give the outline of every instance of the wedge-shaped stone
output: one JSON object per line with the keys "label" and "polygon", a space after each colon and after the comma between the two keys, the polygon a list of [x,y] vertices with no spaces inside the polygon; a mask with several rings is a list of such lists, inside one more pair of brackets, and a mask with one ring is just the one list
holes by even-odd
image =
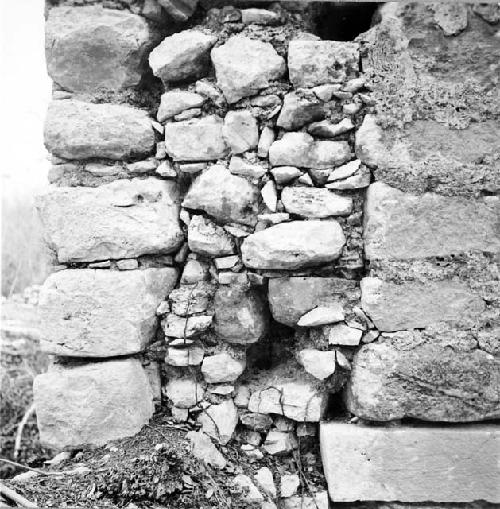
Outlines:
{"label": "wedge-shaped stone", "polygon": [[492,253],[500,253],[500,231],[498,224],[500,215],[499,210],[478,201],[461,198],[444,197],[433,193],[427,193],[421,196],[406,194],[378,181],[369,187],[365,207],[365,224],[364,235],[366,256],[370,259],[415,259],[436,256],[443,256],[477,250]]}
{"label": "wedge-shaped stone", "polygon": [[134,354],[142,351],[153,338],[157,324],[156,310],[160,302],[166,298],[177,282],[177,271],[173,268],[150,269],[122,271],[86,269],[63,270],[50,275],[43,286],[40,296],[40,312],[42,324],[42,350],[56,355],[78,357],[108,357]]}
{"label": "wedge-shaped stone", "polygon": [[248,236],[242,244],[242,251],[243,263],[248,267],[256,269],[284,269],[288,270],[318,265],[333,261],[339,257],[346,240],[341,227],[337,221],[333,220],[322,221],[318,220],[310,221],[293,221],[276,225]]}
{"label": "wedge-shaped stone", "polygon": [[281,200],[286,211],[303,217],[314,218],[324,218],[334,216],[340,216],[349,215],[352,210],[352,198],[341,196],[326,189],[318,188],[292,187],[286,187],[281,194]]}
{"label": "wedge-shaped stone", "polygon": [[75,159],[102,158],[120,160],[132,157],[147,156],[153,153],[155,146],[155,138],[151,121],[146,112],[129,106],[110,104],[99,104],[87,103],[76,100],[56,100],[49,105],[45,126],[44,136],[47,149],[56,156],[67,159]]}
{"label": "wedge-shaped stone", "polygon": [[198,0],[158,0],[159,5],[164,9],[170,17],[179,22],[185,22],[191,17],[195,10],[198,2]]}
{"label": "wedge-shaped stone", "polygon": [[336,278],[310,277],[290,277],[288,278],[273,278],[269,280],[269,292],[268,296],[271,311],[274,319],[279,322],[291,327],[295,327],[302,316],[317,307],[322,306],[336,305],[356,290],[356,282],[351,280]]}
{"label": "wedge-shaped stone", "polygon": [[147,66],[147,53],[158,39],[158,35],[153,32],[144,18],[124,10],[106,9],[99,6],[86,6],[84,7],[55,7],[50,9],[46,27],[46,38],[45,43],[48,72],[53,81],[66,90],[84,92],[92,92],[101,89],[117,90],[138,85]]}
{"label": "wedge-shaped stone", "polygon": [[257,94],[262,89],[268,87],[271,81],[279,78],[285,73],[286,67],[284,59],[278,54],[271,44],[239,35],[230,37],[226,43],[219,47],[212,50],[211,55],[216,74],[217,82],[229,103],[234,103],[245,97]]}
{"label": "wedge-shaped stone", "polygon": [[394,331],[426,327],[441,322],[455,323],[475,320],[482,314],[485,308],[485,303],[479,295],[472,293],[468,287],[460,282],[450,281],[430,281],[425,283],[411,282],[400,284],[385,282],[378,278],[368,277],[361,280],[361,304],[363,309],[380,331]]}
{"label": "wedge-shaped stone", "polygon": [[333,502],[372,501],[431,502],[472,502],[476,500],[484,500],[494,503],[500,502],[500,492],[498,485],[500,470],[498,459],[500,452],[500,431],[496,425],[486,425],[455,427],[376,427],[329,422],[320,424],[320,438],[322,459],[330,497]]}
{"label": "wedge-shaped stone", "polygon": [[229,150],[223,137],[222,132],[223,122],[221,118],[215,115],[211,115],[200,119],[196,119],[179,122],[168,123],[165,127],[165,147],[168,154],[176,161],[207,161],[220,159],[225,157]]}
{"label": "wedge-shaped stone", "polygon": [[95,188],[56,188],[38,199],[37,205],[45,230],[48,243],[56,251],[59,262],[77,262],[129,258],[147,254],[166,254],[174,251],[182,244],[183,237],[178,218],[179,210],[177,185],[173,182],[153,178],[137,179],[120,180]]}
{"label": "wedge-shaped stone", "polygon": [[290,80],[295,87],[310,87],[330,83],[339,83],[351,76],[355,76],[359,69],[359,54],[358,45],[352,42],[334,41],[291,40],[289,44],[288,63]]}
{"label": "wedge-shaped stone", "polygon": [[72,448],[87,445],[101,446],[112,440],[134,435],[149,421],[153,414],[153,393],[146,374],[138,359],[125,359],[79,365],[62,366],[56,364],[46,373],[37,376],[34,382],[34,397],[41,442],[46,446],[57,449],[68,447]]}
{"label": "wedge-shaped stone", "polygon": [[194,182],[184,199],[183,206],[191,209],[204,211],[219,221],[226,223],[233,222],[253,226],[257,221],[257,211],[259,191],[257,187],[244,178],[232,174],[226,167],[215,165],[201,174]]}
{"label": "wedge-shaped stone", "polygon": [[353,360],[351,377],[348,386],[347,396],[349,410],[359,417],[370,420],[385,421],[409,417],[430,421],[463,422],[500,418],[500,359],[482,350],[461,350],[451,344],[449,339],[437,332],[427,338],[418,332],[404,331],[364,346],[360,349]]}

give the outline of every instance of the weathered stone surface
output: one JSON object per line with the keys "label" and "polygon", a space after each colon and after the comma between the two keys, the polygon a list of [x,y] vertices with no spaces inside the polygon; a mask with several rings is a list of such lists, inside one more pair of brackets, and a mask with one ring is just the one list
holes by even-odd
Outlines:
{"label": "weathered stone surface", "polygon": [[298,489],[300,486],[300,479],[298,474],[287,474],[281,475],[280,482],[280,494],[282,498],[288,498],[296,494]]}
{"label": "weathered stone surface", "polygon": [[335,372],[336,362],[336,351],[323,351],[311,349],[304,349],[299,352],[297,359],[307,372],[316,378],[323,380],[329,377]]}
{"label": "weathered stone surface", "polygon": [[[304,496],[303,494],[299,496],[294,496],[283,500],[283,509],[329,509],[329,500],[327,491],[322,491],[315,494],[314,497],[310,496]],[[413,509],[419,509],[418,507]]]}
{"label": "weathered stone surface", "polygon": [[240,344],[248,344],[257,342],[267,333],[268,325],[268,311],[260,294],[254,290],[247,290],[241,287],[232,285],[219,287],[215,296],[215,331],[218,336],[229,343]]}
{"label": "weathered stone surface", "polygon": [[248,504],[254,504],[259,503],[264,501],[264,497],[252,481],[247,475],[243,474],[239,474],[234,477],[233,481],[233,485],[238,488],[242,492],[243,500]]}
{"label": "weathered stone surface", "polygon": [[279,166],[281,167],[276,167],[271,170],[272,176],[273,174],[274,179],[278,185],[284,185],[302,175],[302,172],[297,167],[291,166]]}
{"label": "weathered stone surface", "polygon": [[303,217],[314,218],[324,218],[334,216],[340,216],[349,215],[352,210],[352,198],[338,195],[326,189],[317,188],[291,187],[286,187],[281,194],[281,200],[286,211]]}
{"label": "weathered stone surface", "polygon": [[227,462],[222,454],[217,449],[206,434],[202,432],[191,431],[185,436],[191,441],[191,451],[194,457],[208,464],[220,469],[226,466]]}
{"label": "weathered stone surface", "polygon": [[343,305],[336,301],[336,303],[332,303],[327,306],[321,306],[314,308],[303,315],[302,315],[297,324],[300,327],[315,327],[338,322],[344,319]]}
{"label": "weathered stone surface", "polygon": [[350,118],[344,118],[342,121],[336,124],[333,124],[329,121],[325,120],[320,122],[316,122],[310,125],[307,130],[311,135],[326,138],[335,138],[335,137],[350,131],[354,129],[355,127]]}
{"label": "weathered stone surface", "polygon": [[237,424],[238,420],[237,410],[231,398],[217,405],[211,405],[200,414],[198,420],[202,425],[202,431],[223,445],[227,444],[231,438]]}
{"label": "weathered stone surface", "polygon": [[445,36],[450,36],[457,35],[467,27],[468,11],[468,5],[460,3],[455,4],[445,2],[445,3],[436,2],[438,3],[433,4],[434,16],[434,20],[440,27],[442,29]]}
{"label": "weathered stone surface", "polygon": [[212,315],[198,315],[185,318],[186,317],[180,317],[174,314],[170,314],[161,322],[166,336],[183,339],[195,337],[206,331],[212,324]]}
{"label": "weathered stone surface", "polygon": [[273,278],[269,280],[269,302],[272,315],[275,320],[288,326],[295,327],[302,316],[316,307],[334,305],[351,292],[355,291],[357,285],[354,281],[338,278],[308,277],[289,277],[287,278]]}
{"label": "weathered stone surface", "polygon": [[259,157],[264,158],[268,157],[269,149],[275,139],[275,133],[273,129],[269,126],[265,126],[262,130],[259,140],[257,153]]}
{"label": "weathered stone surface", "polygon": [[336,181],[338,180],[347,178],[353,176],[360,169],[361,165],[361,160],[353,160],[335,169],[329,174],[328,178],[328,182]]}
{"label": "weathered stone surface", "polygon": [[354,76],[359,70],[359,56],[358,45],[352,42],[332,41],[291,40],[289,44],[288,63],[290,80],[295,87],[310,87],[330,83],[340,83],[350,76]]}
{"label": "weathered stone surface", "polygon": [[[369,186],[371,181],[371,174],[370,170],[364,167],[357,173],[344,179],[340,180],[336,180],[325,185],[326,189],[339,190],[354,190],[361,189],[365,188]],[[332,174],[330,174],[329,179],[331,178]]]}
{"label": "weathered stone surface", "polygon": [[286,68],[284,60],[269,43],[251,39],[240,35],[229,37],[227,42],[221,46],[212,50],[211,55],[217,78],[217,83],[222,90],[229,103],[234,103],[245,97],[257,94],[260,90],[269,86],[270,82],[280,78],[285,72]]}
{"label": "weathered stone surface", "polygon": [[243,263],[248,267],[258,269],[294,269],[318,265],[332,261],[339,257],[345,242],[345,238],[340,225],[334,220],[321,221],[317,220],[309,221],[293,221],[276,225],[248,236],[242,244],[242,251]]}
{"label": "weathered stone surface", "polygon": [[191,220],[188,227],[188,244],[190,249],[194,252],[204,255],[214,257],[229,255],[235,252],[235,246],[232,237],[222,228],[206,217],[199,215],[195,215]]}
{"label": "weathered stone surface", "polygon": [[279,116],[277,120],[277,126],[281,127],[287,130],[296,130],[309,123],[322,119],[325,115],[325,111],[322,103],[316,100],[312,100],[302,97],[294,92],[292,92],[285,95],[282,108]]}
{"label": "weathered stone surface", "polygon": [[37,207],[44,226],[47,242],[56,251],[59,262],[76,262],[128,258],[149,254],[166,254],[176,250],[182,242],[183,237],[178,218],[178,189],[174,182],[161,180],[153,178],[120,180],[94,188],[53,188],[49,193],[38,198]]}
{"label": "weathered stone surface", "polygon": [[249,111],[242,110],[236,111],[229,111],[224,120],[223,135],[233,154],[239,154],[256,147],[258,143],[258,126],[257,121]]}
{"label": "weathered stone surface", "polygon": [[201,370],[205,380],[208,383],[219,383],[234,382],[244,371],[246,364],[245,359],[237,359],[226,352],[213,355],[205,358],[202,365]]}
{"label": "weathered stone surface", "polygon": [[229,170],[219,165],[214,165],[198,177],[193,184],[184,199],[183,206],[187,208],[204,211],[219,221],[226,223],[234,222],[252,226],[256,224],[257,218],[258,188],[244,178],[231,174]]}
{"label": "weathered stone surface", "polygon": [[55,364],[47,373],[39,375],[35,378],[33,390],[41,442],[49,447],[57,449],[87,445],[103,445],[108,441],[134,435],[149,421],[153,414],[153,393],[146,374],[139,361],[134,359],[127,359],[63,367]]}
{"label": "weathered stone surface", "polygon": [[388,283],[374,277],[365,277],[361,282],[361,304],[363,309],[380,331],[393,331],[417,328],[422,328],[441,322],[448,322],[453,323],[477,319],[485,309],[485,303],[479,295],[472,293],[470,289],[462,283],[454,281],[430,281],[426,283],[414,282],[408,282],[401,284]]}
{"label": "weathered stone surface", "polygon": [[157,119],[160,123],[188,109],[197,108],[203,105],[205,98],[199,94],[191,92],[178,90],[179,91],[167,91],[161,96],[161,100],[157,115]]}
{"label": "weathered stone surface", "polygon": [[204,355],[204,350],[201,346],[191,345],[184,348],[174,347],[167,348],[167,353],[165,359],[165,363],[170,366],[184,367],[191,366],[197,366],[202,363]]}
{"label": "weathered stone surface", "polygon": [[347,502],[365,500],[416,502],[468,502],[483,500],[496,503],[500,502],[498,452],[500,448],[500,431],[493,425],[458,427],[376,427],[329,422],[320,424],[320,436],[323,464],[330,496],[333,502]]}
{"label": "weathered stone surface", "polygon": [[142,16],[123,11],[102,8],[101,6],[67,7],[61,6],[50,9],[46,25],[46,38],[45,43],[48,72],[53,81],[65,90],[81,92],[92,92],[101,89],[117,90],[138,85],[146,68],[147,53],[157,40],[158,34],[153,33]]}
{"label": "weathered stone surface", "polygon": [[255,8],[249,8],[241,10],[242,22],[244,24],[272,25],[279,24],[280,20],[280,14],[271,10]]}
{"label": "weathered stone surface", "polygon": [[157,0],[160,5],[164,8],[168,15],[178,22],[186,22],[191,16],[194,12],[198,2],[198,0]]}
{"label": "weathered stone surface", "polygon": [[162,43],[153,50],[149,57],[149,62],[154,74],[162,79],[165,83],[172,82],[176,82],[203,77],[208,71],[210,61],[209,54],[210,50],[215,43],[217,39],[216,37],[197,30],[185,30],[165,38]]}
{"label": "weathered stone surface", "polygon": [[212,285],[206,282],[199,282],[193,285],[183,285],[170,293],[169,299],[171,303],[172,312],[180,316],[187,316],[206,312],[210,304],[211,299],[213,295],[214,289]]}
{"label": "weathered stone surface", "polygon": [[108,357],[134,354],[142,351],[153,338],[157,326],[156,310],[160,302],[165,299],[176,284],[177,270],[173,268],[150,268],[145,270],[117,271],[88,269],[64,270],[51,274],[44,284],[40,296],[40,307],[42,343],[43,350],[56,355],[78,357]]}
{"label": "weathered stone surface", "polygon": [[349,409],[358,416],[370,420],[385,421],[409,417],[430,421],[464,422],[498,418],[500,414],[500,359],[481,350],[461,350],[450,346],[449,341],[438,333],[429,338],[423,337],[420,333],[405,331],[362,347],[354,358],[352,375],[348,386],[347,397]]}
{"label": "weathered stone surface", "polygon": [[292,452],[293,450],[298,448],[298,443],[294,436],[291,432],[287,432],[274,430],[271,430],[267,435],[265,441],[263,445],[263,449],[269,454],[274,455],[286,455]]}
{"label": "weathered stone surface", "polygon": [[46,148],[53,154],[61,158],[70,159],[106,158],[120,160],[132,157],[147,156],[153,153],[155,146],[155,139],[151,121],[145,112],[129,106],[110,104],[93,104],[75,100],[66,100],[51,101],[48,109],[45,126],[44,136]]}
{"label": "weathered stone surface", "polygon": [[165,125],[165,147],[168,154],[176,161],[205,161],[216,160],[225,157],[228,152],[228,148],[224,140],[222,133],[223,122],[221,118],[215,115],[210,115],[199,119],[195,119],[179,122],[173,122]]}
{"label": "weathered stone surface", "polygon": [[323,140],[315,141],[312,136],[302,132],[295,132],[291,133],[287,133],[279,140],[274,142],[271,146],[269,152],[269,159],[272,166],[293,166],[305,168],[322,169],[328,169],[343,164],[351,159],[351,155],[349,144],[344,141],[335,141]]}
{"label": "weathered stone surface", "polygon": [[259,179],[267,172],[266,168],[258,164],[254,164],[246,160],[241,157],[233,156],[230,161],[229,169],[232,174],[251,178],[252,179]]}
{"label": "weathered stone surface", "polygon": [[263,186],[261,190],[261,194],[262,200],[267,209],[272,212],[276,212],[277,208],[278,198],[277,190],[274,181],[270,180]]}
{"label": "weathered stone surface", "polygon": [[365,208],[365,224],[364,235],[366,256],[370,259],[411,259],[458,254],[474,250],[492,253],[500,252],[499,210],[478,201],[455,197],[445,197],[432,193],[427,193],[422,196],[407,194],[378,182],[369,187]]}
{"label": "weathered stone surface", "polygon": [[358,346],[362,337],[362,330],[339,323],[331,326],[327,326],[312,332],[311,337],[314,339],[326,339],[329,345]]}
{"label": "weathered stone surface", "polygon": [[195,380],[191,378],[186,378],[182,379],[173,379],[169,381],[166,387],[166,394],[174,406],[181,408],[190,408],[194,406],[202,400],[205,392],[203,386]]}

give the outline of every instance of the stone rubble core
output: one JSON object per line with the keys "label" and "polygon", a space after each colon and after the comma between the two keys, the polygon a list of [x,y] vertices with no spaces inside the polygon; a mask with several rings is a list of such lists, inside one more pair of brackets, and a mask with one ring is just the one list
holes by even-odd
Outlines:
{"label": "stone rubble core", "polygon": [[[234,487],[263,509],[328,509],[326,485],[305,486],[299,472],[280,469],[287,457],[304,453],[315,472],[316,444],[320,441],[330,497],[334,502],[500,502],[491,484],[499,426],[477,423],[500,418],[500,299],[498,289],[499,223],[498,110],[491,93],[500,56],[497,33],[500,9],[392,3],[379,8],[380,22],[353,41],[322,40],[313,33],[314,7],[289,4],[211,7],[195,0],[151,0],[122,3],[120,8],[68,4],[47,9],[47,64],[55,85],[45,127],[45,143],[52,156],[51,189],[37,201],[47,243],[59,265],[40,291],[43,349],[56,357],[48,373],[35,379],[35,399],[42,441],[53,448],[97,445],[138,432],[159,403],[175,422],[188,424],[193,456],[218,469],[226,468],[225,446],[237,444],[243,455],[260,466],[253,476],[234,471]],[[277,456],[279,473],[257,463],[267,456]],[[398,425],[400,419],[434,422],[433,427]],[[467,477],[477,451],[480,481]],[[448,100],[428,102],[435,88]]]}

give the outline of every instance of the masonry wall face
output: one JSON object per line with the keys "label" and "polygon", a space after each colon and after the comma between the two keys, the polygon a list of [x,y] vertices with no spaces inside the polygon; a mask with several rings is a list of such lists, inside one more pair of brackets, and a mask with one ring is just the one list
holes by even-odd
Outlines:
{"label": "masonry wall face", "polygon": [[[51,189],[37,204],[57,267],[42,290],[43,346],[54,358],[53,366],[34,383],[41,440],[55,448],[97,444],[138,432],[159,406],[168,407],[174,420],[195,424],[218,445],[242,439],[242,455],[288,455],[297,447],[297,435],[316,441],[320,424],[322,453],[331,501],[471,502],[477,500],[500,503],[494,480],[499,466],[491,457],[478,465],[475,473],[459,468],[449,486],[462,486],[440,492],[435,478],[404,491],[403,463],[410,460],[422,465],[438,434],[418,423],[452,423],[442,431],[449,442],[489,439],[491,455],[499,454],[496,419],[500,418],[499,166],[500,112],[498,85],[500,50],[499,7],[402,3],[381,8],[378,24],[354,41],[322,40],[314,34],[314,8],[273,5],[265,9],[225,7],[211,9],[188,2],[146,0],[142,2],[61,2],[47,5],[47,66],[55,87],[46,120],[45,143],[52,156]],[[370,422],[399,424],[400,440],[406,444],[416,425],[423,446],[408,443],[403,461],[384,476],[385,459],[368,466],[369,454],[392,455],[393,427],[369,427]],[[455,461],[442,447],[435,450],[435,463],[441,469]],[[307,503],[328,507],[327,493],[317,492]],[[356,482],[337,484],[351,468],[356,471]],[[463,485],[468,476],[483,476],[484,483]],[[100,418],[117,424],[103,429],[95,424]],[[90,399],[82,394],[88,383],[96,394]],[[293,496],[282,502],[294,508]]]}

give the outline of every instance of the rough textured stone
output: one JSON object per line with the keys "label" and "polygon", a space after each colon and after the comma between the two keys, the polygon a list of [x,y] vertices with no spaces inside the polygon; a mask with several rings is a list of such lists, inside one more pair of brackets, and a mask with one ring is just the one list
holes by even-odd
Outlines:
{"label": "rough textured stone", "polygon": [[262,177],[267,172],[266,168],[257,164],[250,163],[241,157],[233,156],[230,161],[229,169],[232,174],[251,178],[252,179],[258,179]]}
{"label": "rough textured stone", "polygon": [[330,496],[333,502],[347,502],[365,500],[416,502],[471,502],[477,500],[484,500],[496,503],[500,502],[498,457],[500,434],[496,426],[438,427],[374,427],[331,422],[320,424],[320,436],[323,464]]}
{"label": "rough textured stone", "polygon": [[314,218],[324,218],[332,216],[340,216],[349,215],[352,210],[352,198],[338,195],[328,190],[319,188],[287,187],[281,192],[281,200],[286,211],[303,217]]}
{"label": "rough textured stone", "polygon": [[378,278],[368,277],[361,280],[361,304],[363,309],[380,331],[393,331],[417,328],[422,328],[441,322],[448,322],[453,323],[477,319],[483,312],[485,308],[485,303],[479,295],[472,293],[470,289],[462,283],[453,281],[432,281],[424,283],[414,282],[408,282],[401,284],[385,282]]}
{"label": "rough textured stone", "polygon": [[463,253],[474,250],[495,253],[500,251],[499,211],[481,202],[457,197],[445,197],[432,193],[427,193],[422,196],[407,194],[377,181],[369,187],[365,208],[365,224],[364,235],[366,256],[370,259],[412,259]]}
{"label": "rough textured stone", "polygon": [[199,346],[192,345],[184,348],[172,347],[167,349],[167,353],[165,359],[165,363],[170,366],[184,367],[191,366],[197,366],[202,363],[204,356],[204,349]]}
{"label": "rough textured stone", "polygon": [[295,87],[310,87],[330,83],[339,83],[359,72],[359,56],[358,45],[352,42],[336,41],[325,41],[293,40],[289,42],[288,63],[290,80]]}
{"label": "rough textured stone", "polygon": [[149,62],[154,74],[162,79],[165,83],[172,82],[176,82],[203,77],[207,73],[210,61],[209,54],[210,50],[217,40],[216,37],[197,30],[185,30],[165,38],[162,43],[153,50],[149,57]]}
{"label": "rough textured stone", "polygon": [[323,221],[312,220],[310,221],[294,221],[279,224],[258,232],[247,237],[242,244],[242,251],[243,263],[248,267],[258,269],[294,269],[313,266],[333,261],[338,258],[345,243],[345,238],[340,225],[334,220]]}
{"label": "rough textured stone", "polygon": [[197,420],[202,424],[202,431],[212,438],[216,440],[223,445],[227,444],[231,438],[238,422],[237,410],[231,398],[217,405],[212,405],[203,411]]}
{"label": "rough textured stone", "polygon": [[272,166],[293,166],[305,168],[322,169],[328,169],[343,164],[351,159],[351,155],[349,144],[344,141],[335,141],[323,140],[315,141],[312,136],[302,132],[295,132],[291,133],[287,133],[279,140],[274,142],[271,146],[269,152],[269,159]]}
{"label": "rough textured stone", "polygon": [[267,87],[272,80],[279,79],[285,72],[286,68],[284,60],[269,43],[263,42],[238,35],[230,37],[226,43],[219,47],[212,50],[211,55],[217,78],[217,83],[222,90],[229,103],[234,103],[245,97],[257,94],[262,89]]}
{"label": "rough textured stone", "polygon": [[[314,497],[310,496],[305,496],[303,495],[290,497],[283,500],[283,509],[329,509],[329,501],[328,494],[325,490],[314,495]],[[413,508],[416,509],[421,509],[419,508]]]}
{"label": "rough textured stone", "polygon": [[203,386],[193,379],[189,378],[182,379],[173,379],[169,381],[166,387],[166,394],[174,406],[181,408],[190,408],[194,406],[198,403],[203,400],[204,392],[205,392]]}
{"label": "rough textured stone", "polygon": [[242,9],[241,12],[242,19],[242,23],[246,25],[252,24],[265,25],[272,25],[279,24],[280,20],[280,14],[271,10],[255,8],[249,8],[247,9]]}
{"label": "rough textured stone", "polygon": [[325,117],[325,111],[322,103],[316,100],[312,100],[304,98],[294,92],[292,92],[285,95],[282,108],[279,116],[277,120],[277,126],[289,130],[296,130],[307,124],[321,119]]}
{"label": "rough textured stone", "polygon": [[[341,180],[337,180],[329,183],[324,186],[328,189],[344,191],[345,190],[356,190],[365,188],[369,186],[371,181],[371,172],[366,168],[362,168],[359,172],[351,176]],[[329,179],[330,179],[332,174],[330,174]]]}
{"label": "rough textured stone", "polygon": [[145,112],[129,106],[110,104],[93,104],[75,100],[59,100],[50,102],[47,114],[44,135],[46,148],[53,154],[61,158],[70,159],[107,158],[119,160],[142,156],[147,156],[153,153],[155,146],[155,139],[151,121]]}
{"label": "rough textured stone", "polygon": [[297,359],[307,372],[316,378],[323,380],[329,377],[335,372],[336,364],[336,351],[322,351],[311,349],[305,349],[300,351],[299,351]]}
{"label": "rough textured stone", "polygon": [[206,217],[199,215],[195,215],[191,220],[188,227],[188,244],[190,249],[194,252],[211,257],[215,257],[229,255],[235,252],[235,246],[232,237],[222,228]]}
{"label": "rough textured stone", "polygon": [[283,185],[288,183],[293,180],[302,175],[302,171],[293,166],[279,166],[281,167],[276,167],[271,170],[272,176],[273,174],[274,179],[278,185]]}
{"label": "rough textured stone", "polygon": [[300,327],[315,327],[338,322],[344,320],[344,315],[343,306],[337,302],[336,303],[332,303],[327,306],[321,306],[314,308],[303,315],[302,315],[297,324]]}
{"label": "rough textured stone", "polygon": [[338,324],[325,327],[322,330],[318,331],[318,336],[326,339],[329,345],[358,346],[362,336],[362,330],[342,324]]}
{"label": "rough textured stone", "polygon": [[185,318],[186,317],[180,317],[174,314],[169,314],[162,323],[165,335],[169,337],[179,338],[183,340],[197,336],[206,331],[212,324],[212,315],[198,315]]}
{"label": "rough textured stone", "polygon": [[202,365],[201,370],[205,380],[208,383],[220,383],[233,382],[243,373],[246,364],[244,360],[236,359],[226,352],[222,353],[213,355],[205,358]]}
{"label": "rough textured stone", "polygon": [[446,337],[437,333],[428,338],[417,332],[404,331],[388,338],[363,346],[355,356],[352,367],[352,374],[348,387],[348,407],[355,415],[370,420],[385,421],[410,417],[430,421],[463,422],[498,418],[500,414],[500,359],[480,350],[462,350],[450,344]]}
{"label": "rough textured stone", "polygon": [[442,29],[445,36],[450,36],[457,35],[467,27],[468,12],[468,8],[466,4],[458,3],[457,4],[444,2],[446,3],[436,2],[438,3],[433,4],[434,16],[434,20],[440,27]]}
{"label": "rough textured stone", "polygon": [[257,218],[258,188],[243,178],[232,174],[225,167],[214,165],[198,177],[193,184],[184,199],[183,206],[187,208],[204,211],[216,219],[225,223],[234,222],[251,226],[255,225]]}
{"label": "rough textured stone", "polygon": [[191,16],[194,12],[198,2],[198,0],[157,0],[170,17],[179,22],[186,22]]}
{"label": "rough textured stone", "polygon": [[334,305],[340,301],[348,294],[356,289],[356,282],[340,278],[306,277],[288,277],[286,278],[274,278],[269,280],[269,302],[272,315],[275,320],[288,326],[295,327],[302,316],[316,307]]}
{"label": "rough textured stone", "polygon": [[50,10],[46,26],[46,38],[45,43],[48,72],[53,81],[65,90],[83,92],[92,92],[101,89],[117,90],[138,85],[146,68],[147,53],[157,40],[158,34],[152,32],[145,20],[140,16],[123,11],[102,8],[101,6],[87,6],[83,7],[55,7]]}
{"label": "rough textured stone", "polygon": [[247,290],[238,286],[219,286],[215,296],[215,331],[218,337],[230,343],[241,344],[248,344],[257,342],[267,333],[268,323],[268,311],[260,294],[254,290]]}
{"label": "rough textured stone", "polygon": [[329,121],[325,120],[320,122],[316,122],[310,125],[307,130],[311,135],[320,137],[325,138],[334,138],[340,135],[350,131],[354,129],[355,127],[350,118],[344,118],[342,121],[336,124],[333,124]]}
{"label": "rough textured stone", "polygon": [[202,106],[206,99],[202,95],[191,92],[178,90],[179,91],[167,91],[161,96],[161,100],[157,115],[157,119],[160,123],[186,110]]}
{"label": "rough textured stone", "polygon": [[41,442],[49,447],[58,449],[88,445],[100,446],[112,440],[134,435],[149,421],[153,414],[153,393],[146,374],[139,361],[134,359],[126,359],[64,367],[55,364],[47,373],[39,375],[35,378],[33,390]]}
{"label": "rough textured stone", "polygon": [[256,147],[258,143],[258,126],[257,121],[249,111],[240,110],[238,111],[229,111],[224,120],[223,135],[233,154],[239,154]]}
{"label": "rough textured stone", "polygon": [[59,262],[76,262],[128,258],[149,254],[167,254],[177,249],[182,242],[183,237],[178,218],[178,190],[176,184],[170,181],[164,181],[153,178],[137,179],[121,180],[95,188],[54,188],[47,194],[38,198],[37,207],[43,223],[48,243],[56,251]]}
{"label": "rough textured stone", "polygon": [[208,464],[220,469],[225,468],[227,462],[222,454],[217,449],[206,434],[202,432],[191,431],[185,436],[191,441],[191,451],[194,457]]}
{"label": "rough textured stone", "polygon": [[296,474],[287,474],[281,475],[280,482],[280,494],[282,498],[288,498],[296,494],[298,489],[300,486],[300,477]]}
{"label": "rough textured stone", "polygon": [[271,430],[267,435],[265,441],[263,445],[263,449],[269,454],[278,456],[279,455],[285,455],[290,454],[293,450],[299,448],[296,440],[292,433],[274,430]]}
{"label": "rough textured stone", "polygon": [[143,351],[148,343],[153,339],[157,324],[156,311],[159,303],[166,298],[176,284],[177,272],[174,268],[148,269],[122,272],[118,271],[88,269],[64,270],[52,274],[46,281],[42,289],[39,302],[42,325],[42,347],[44,351],[57,355],[79,357],[109,357],[121,355],[128,355]]}
{"label": "rough textured stone", "polygon": [[165,129],[165,147],[168,154],[176,161],[209,161],[224,158],[228,152],[228,148],[224,140],[222,133],[223,122],[221,118],[215,115],[210,115],[200,119],[195,119],[179,122],[174,122],[166,124]]}
{"label": "rough textured stone", "polygon": [[253,504],[263,502],[264,498],[258,489],[248,476],[244,474],[239,474],[234,477],[233,481],[233,485],[237,487],[243,494],[243,500],[249,504]]}
{"label": "rough textured stone", "polygon": [[205,282],[200,282],[193,285],[183,285],[170,293],[169,299],[171,303],[172,312],[180,316],[189,316],[194,314],[207,312],[214,290],[213,286],[209,283]]}

